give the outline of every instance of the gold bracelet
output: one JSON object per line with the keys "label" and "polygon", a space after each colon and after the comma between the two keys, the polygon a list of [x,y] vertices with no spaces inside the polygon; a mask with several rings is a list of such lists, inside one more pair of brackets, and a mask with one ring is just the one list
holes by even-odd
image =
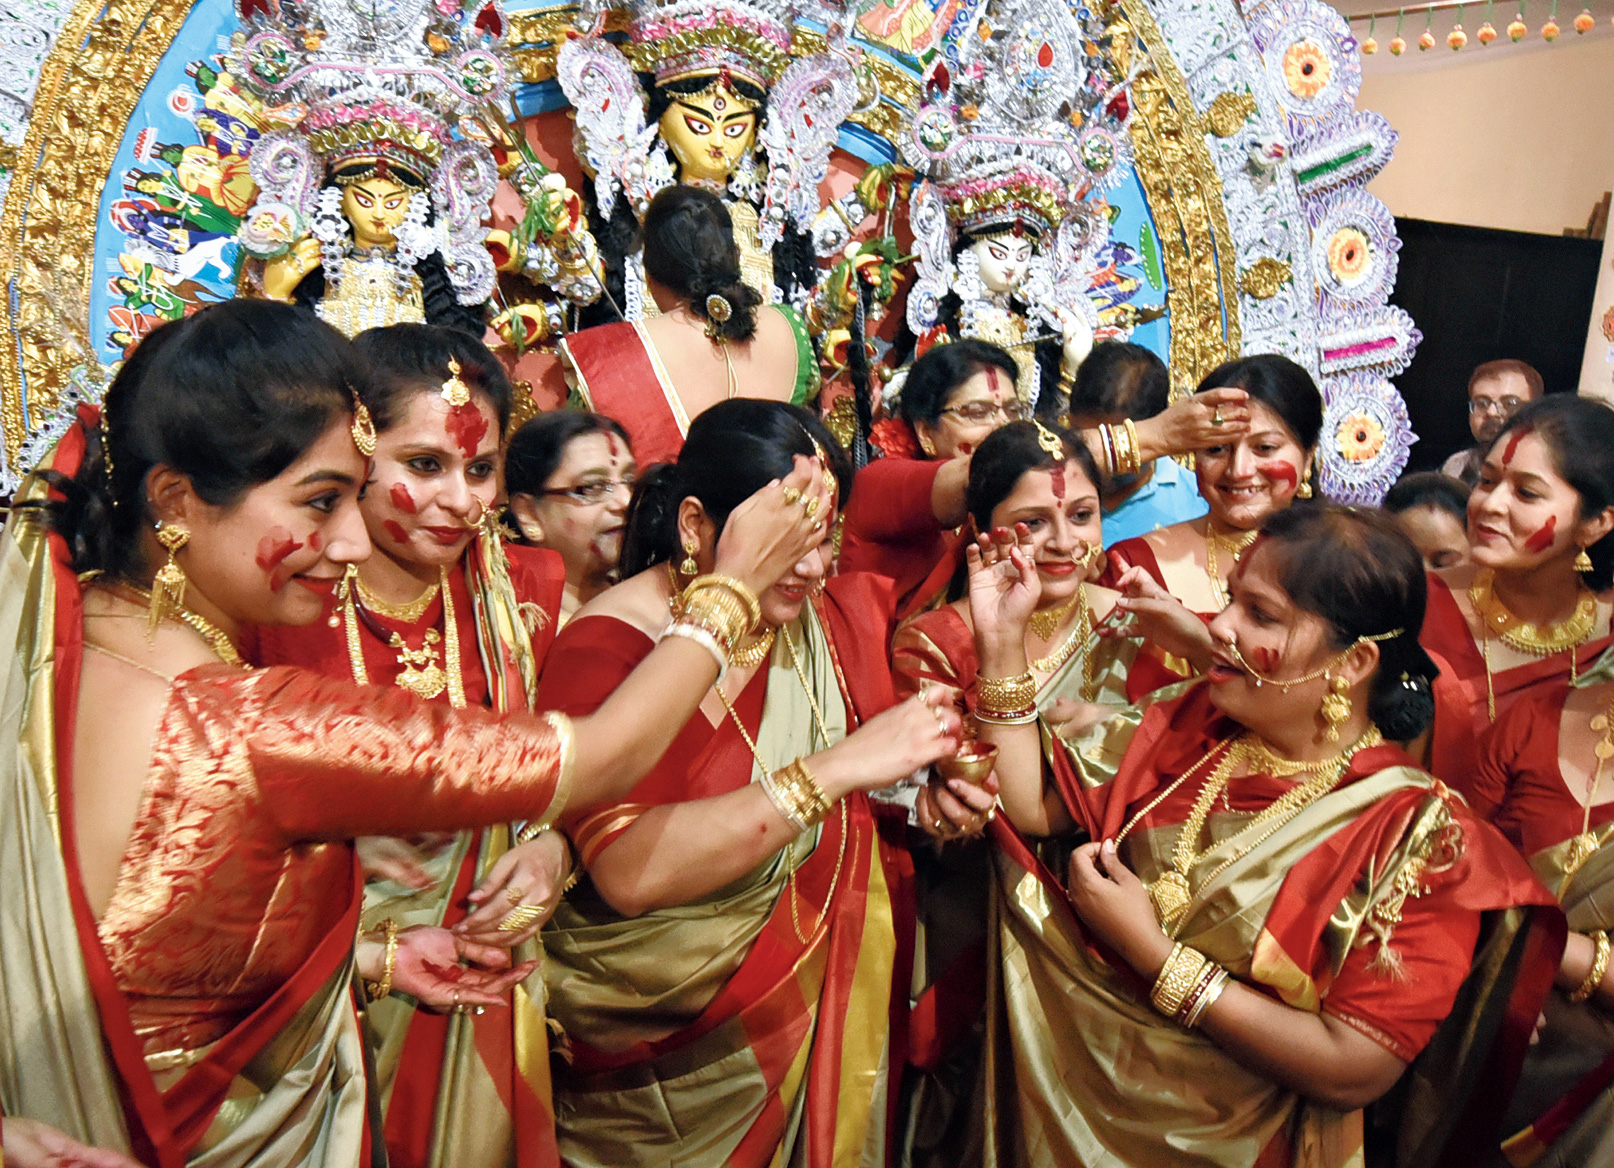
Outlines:
{"label": "gold bracelet", "polygon": [[673,609],[674,620],[685,620],[706,626],[731,645],[738,642],[752,627],[743,604],[731,594],[719,589],[706,589],[694,594],[685,593]]}
{"label": "gold bracelet", "polygon": [[802,825],[802,830],[806,830],[821,821],[828,812],[830,804],[820,784],[802,760],[798,758],[775,772],[773,778],[776,791],[789,809],[786,817]]}
{"label": "gold bracelet", "polygon": [[1116,461],[1113,438],[1110,426],[1106,424],[1102,424],[1098,427],[1105,464],[1104,471],[1106,477],[1114,477],[1117,473]]}
{"label": "gold bracelet", "polygon": [[1129,473],[1134,473],[1140,470],[1142,465],[1141,446],[1133,419],[1127,418],[1122,421],[1129,441],[1131,465]]}
{"label": "gold bracelet", "polygon": [[1028,708],[1035,708],[1037,686],[1033,674],[1029,670],[1017,676],[1006,678],[977,677],[977,711],[1001,717],[1021,714]]}
{"label": "gold bracelet", "polygon": [[399,932],[399,926],[393,918],[386,918],[380,926],[385,932],[385,951],[382,978],[376,983],[366,983],[367,994],[372,1002],[379,1001],[390,996],[395,969]]}
{"label": "gold bracelet", "polygon": [[561,837],[566,846],[570,862],[570,873],[560,887],[560,895],[563,896],[579,883],[585,870],[581,860],[581,856],[576,847],[568,836],[563,833]]}
{"label": "gold bracelet", "polygon": [[1611,952],[1611,943],[1607,932],[1600,930],[1589,935],[1595,942],[1595,953],[1593,963],[1585,980],[1567,999],[1572,1003],[1581,1003],[1589,999],[1600,986],[1608,970]]}
{"label": "gold bracelet", "polygon": [[1200,1018],[1223,993],[1231,976],[1226,969],[1212,964],[1213,973],[1209,980],[1188,1005],[1181,1020],[1184,1027],[1188,1029],[1195,1029]]}
{"label": "gold bracelet", "polygon": [[1016,725],[1029,724],[1037,721],[1039,715],[1035,706],[1027,707],[1013,711],[997,711],[978,706],[974,716],[978,722],[993,725]]}
{"label": "gold bracelet", "polygon": [[1208,960],[1197,951],[1176,942],[1151,991],[1151,1002],[1160,1013],[1169,1018],[1176,1018],[1190,992],[1196,984]]}

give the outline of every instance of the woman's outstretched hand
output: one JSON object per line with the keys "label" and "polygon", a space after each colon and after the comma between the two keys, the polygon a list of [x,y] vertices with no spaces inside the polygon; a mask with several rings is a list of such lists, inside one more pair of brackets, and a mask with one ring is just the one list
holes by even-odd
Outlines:
{"label": "woman's outstretched hand", "polygon": [[[538,968],[535,960],[511,966],[509,951],[457,936],[445,928],[422,926],[399,931],[393,969],[391,991],[412,996],[422,1007],[444,1012],[461,1007],[507,1007],[509,990]],[[379,981],[384,967],[384,944],[368,938],[360,941],[359,966],[367,980]]]}
{"label": "woman's outstretched hand", "polygon": [[1144,462],[1163,456],[1192,452],[1231,442],[1248,432],[1250,421],[1247,392],[1241,389],[1226,387],[1210,390],[1182,399],[1155,417],[1135,423]]}
{"label": "woman's outstretched hand", "polygon": [[121,1153],[81,1144],[57,1129],[39,1121],[20,1117],[5,1116],[0,1122],[0,1158],[8,1168],[141,1168],[139,1162]]}
{"label": "woman's outstretched hand", "polygon": [[1082,844],[1072,855],[1069,872],[1069,900],[1081,921],[1140,974],[1153,980],[1171,952],[1172,942],[1160,926],[1147,888],[1120,858],[1114,842]]}
{"label": "woman's outstretched hand", "polygon": [[832,478],[817,460],[797,455],[793,470],[785,479],[768,484],[741,503],[730,514],[715,548],[714,572],[737,579],[760,595],[824,540],[832,513]]}
{"label": "woman's outstretched hand", "polygon": [[506,950],[533,938],[557,907],[570,867],[570,850],[559,830],[540,831],[535,838],[511,848],[495,862],[482,884],[467,897],[475,909],[451,929],[458,938]]}
{"label": "woman's outstretched hand", "polygon": [[853,791],[881,789],[897,783],[939,759],[956,754],[962,735],[961,719],[951,705],[946,692],[938,688],[926,694],[915,695],[873,717],[846,738],[813,759],[811,765],[825,794],[832,802]]}
{"label": "woman's outstretched hand", "polygon": [[1133,618],[1127,624],[1104,629],[1101,636],[1141,636],[1167,653],[1186,659],[1201,673],[1209,667],[1213,645],[1207,624],[1155,581],[1143,568],[1134,566],[1127,569],[1116,585],[1121,594],[1114,609]]}
{"label": "woman's outstretched hand", "polygon": [[983,665],[1000,653],[1023,654],[1027,623],[1041,596],[1041,582],[1027,554],[1019,545],[1020,533],[998,528],[967,546],[968,589],[972,621]]}

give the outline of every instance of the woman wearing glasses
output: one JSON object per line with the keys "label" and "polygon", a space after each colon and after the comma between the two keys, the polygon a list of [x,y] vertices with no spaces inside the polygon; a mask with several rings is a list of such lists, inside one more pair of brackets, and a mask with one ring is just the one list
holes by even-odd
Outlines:
{"label": "woman wearing glasses", "polygon": [[565,565],[566,577],[559,617],[561,627],[583,605],[615,582],[628,502],[637,479],[637,466],[624,428],[614,420],[598,414],[566,410],[543,414],[525,423],[510,440],[505,459],[505,484],[512,516],[525,543],[557,551]]}
{"label": "woman wearing glasses", "polygon": [[[371,378],[362,395],[377,428],[377,449],[360,507],[374,550],[360,567],[351,566],[324,619],[306,627],[260,629],[255,654],[260,664],[294,664],[358,683],[397,686],[429,700],[507,710],[530,709],[539,667],[558,626],[565,575],[561,557],[549,550],[504,545],[490,519],[499,496],[503,440],[513,393],[500,364],[480,342],[459,330],[407,323],[361,333],[354,342]],[[552,1146],[547,1046],[525,1047],[517,1038],[543,1032],[541,975],[528,966],[528,989],[483,1015],[428,1013],[394,997],[373,1004],[369,1020],[380,1041],[376,1064],[386,1106],[385,1139],[395,1163],[426,1164],[434,1147],[449,1149],[448,1162],[470,1162],[472,1148]],[[569,850],[557,831],[529,831],[521,823],[448,836],[360,840],[360,856],[367,870],[363,926],[373,931],[381,921],[440,929],[447,951],[474,949],[516,969],[538,957],[533,938],[554,908],[571,867]],[[260,546],[259,563],[281,553]]]}

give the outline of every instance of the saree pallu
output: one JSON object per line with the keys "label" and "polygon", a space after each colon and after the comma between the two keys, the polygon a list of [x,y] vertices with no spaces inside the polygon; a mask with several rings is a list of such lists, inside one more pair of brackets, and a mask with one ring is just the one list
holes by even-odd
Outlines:
{"label": "saree pallu", "polygon": [[[0,883],[8,890],[0,910],[0,1114],[39,1119],[85,1143],[124,1152],[158,1168],[250,1168],[289,1165],[356,1167],[371,1159],[364,1054],[352,992],[352,939],[358,916],[357,880],[338,922],[290,979],[229,1033],[174,1068],[148,1061],[105,953],[78,874],[71,793],[71,757],[83,644],[82,597],[60,537],[46,534],[39,512],[14,511],[0,544],[0,644],[10,648],[0,684]],[[70,474],[82,458],[85,432],[74,426],[59,446],[54,466]],[[24,497],[42,499],[46,488],[36,480],[24,487]]]}
{"label": "saree pallu", "polygon": [[[1242,805],[1235,780],[1233,809],[1210,817],[1211,846],[1189,874],[1195,898],[1177,936],[1249,984],[1301,1010],[1330,1012],[1411,1062],[1430,1031],[1434,1036],[1377,1116],[1322,1108],[1238,1064],[1205,1035],[1178,1027],[1151,1009],[1147,984],[1089,940],[1066,899],[1063,876],[1073,840],[1029,844],[1000,818],[991,825],[996,864],[985,1057],[980,1097],[985,1165],[1046,1166],[1192,1165],[1329,1168],[1368,1164],[1467,1164],[1494,1128],[1562,942],[1561,917],[1529,910],[1550,900],[1514,853],[1393,746],[1360,751],[1339,787],[1308,805],[1241,858],[1229,838],[1284,786],[1259,775]],[[1152,707],[1132,708],[1071,746],[1044,740],[1056,782],[1087,838],[1113,838],[1139,803],[1237,729],[1218,718],[1200,686],[1179,697],[1166,690]],[[1122,843],[1122,859],[1147,883],[1163,871],[1196,788],[1153,812]],[[1376,963],[1406,970],[1406,980],[1365,981],[1367,952],[1377,949]],[[1450,948],[1479,936],[1472,968],[1451,969]],[[1399,1020],[1398,997],[1420,1000]]]}
{"label": "saree pallu", "polygon": [[[696,901],[623,919],[586,884],[568,898],[545,933],[552,1014],[567,1032],[571,1065],[557,1072],[556,1107],[562,1159],[574,1168],[648,1163],[829,1168],[884,1164],[889,1136],[889,1075],[893,1059],[892,984],[906,970],[895,939],[904,866],[883,839],[866,797],[845,798],[817,830],[802,835],[751,873]],[[796,625],[783,630],[767,670],[755,745],[771,771],[822,747],[808,697],[792,666],[784,635],[794,637],[807,682],[833,741],[873,708],[855,701],[845,681],[859,678],[810,606]],[[693,759],[702,796],[758,781],[760,769],[745,747],[724,751],[718,734],[715,747]],[[754,716],[754,691],[734,703],[740,717]],[[725,763],[734,773],[714,776],[711,768]],[[597,850],[580,838],[585,856]]]}

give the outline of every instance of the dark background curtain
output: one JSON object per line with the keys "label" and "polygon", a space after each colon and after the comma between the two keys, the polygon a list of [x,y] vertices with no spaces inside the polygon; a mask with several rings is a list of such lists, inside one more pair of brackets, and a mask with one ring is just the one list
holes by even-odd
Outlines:
{"label": "dark background curtain", "polygon": [[1412,315],[1424,338],[1409,369],[1394,381],[1406,401],[1418,442],[1413,445],[1408,471],[1436,469],[1449,454],[1473,442],[1467,425],[1466,388],[1471,369],[1486,361],[1507,357],[1523,360],[1541,372],[1548,392],[1572,392],[1577,388],[1602,248],[1601,241],[1472,227],[1410,219],[1396,219],[1402,244],[1397,281],[1391,300]]}

